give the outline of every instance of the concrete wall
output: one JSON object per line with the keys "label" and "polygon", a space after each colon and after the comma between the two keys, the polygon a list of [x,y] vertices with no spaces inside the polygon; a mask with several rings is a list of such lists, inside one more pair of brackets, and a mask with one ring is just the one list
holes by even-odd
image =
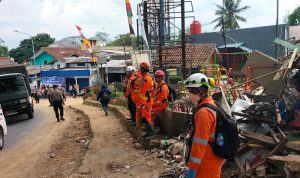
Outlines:
{"label": "concrete wall", "polygon": [[[61,69],[66,67],[66,63],[58,60],[56,61],[51,65],[52,69]],[[60,68],[58,68],[58,65],[60,65]]]}
{"label": "concrete wall", "polygon": [[184,112],[182,112],[172,111],[170,108],[166,109],[159,115],[158,121],[159,127],[160,127],[162,132],[163,132],[169,136],[177,136],[181,134],[182,133],[186,133],[187,131],[187,122],[188,114]]}

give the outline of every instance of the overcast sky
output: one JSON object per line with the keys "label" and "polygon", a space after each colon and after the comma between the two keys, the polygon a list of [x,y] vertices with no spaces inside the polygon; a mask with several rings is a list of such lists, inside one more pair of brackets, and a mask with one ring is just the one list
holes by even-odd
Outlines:
{"label": "overcast sky", "polygon": [[[110,39],[119,34],[123,34],[129,32],[125,7],[125,0],[2,0],[0,3],[0,37],[10,49],[18,46],[20,41],[28,37],[14,32],[14,30],[25,32],[33,36],[40,32],[48,33],[57,40],[59,40],[65,37],[78,35],[75,25],[81,26],[84,34],[88,37],[92,37],[96,32],[104,30],[110,34]],[[272,25],[276,24],[276,0],[243,0],[242,5],[248,5],[252,8],[241,14],[243,17],[247,18],[247,23],[240,23],[241,28]],[[192,0],[195,12],[189,15],[194,15],[203,25],[203,32],[209,32],[214,31],[214,24],[207,24],[215,18],[214,12],[216,8],[214,3],[222,4],[222,0]],[[279,22],[283,24],[283,17],[292,12],[296,7],[300,5],[300,0],[280,0],[279,17]],[[136,19],[136,5],[143,0],[131,0],[132,8]]]}

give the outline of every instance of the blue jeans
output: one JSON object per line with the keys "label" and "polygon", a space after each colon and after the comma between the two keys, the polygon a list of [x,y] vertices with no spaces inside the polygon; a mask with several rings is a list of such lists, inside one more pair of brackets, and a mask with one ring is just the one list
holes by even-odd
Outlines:
{"label": "blue jeans", "polygon": [[108,111],[108,103],[101,103],[102,107],[106,114]]}

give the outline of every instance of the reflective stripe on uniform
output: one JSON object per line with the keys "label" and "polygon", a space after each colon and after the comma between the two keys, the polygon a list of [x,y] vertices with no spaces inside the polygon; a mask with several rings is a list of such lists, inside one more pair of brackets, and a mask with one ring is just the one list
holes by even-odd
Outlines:
{"label": "reflective stripe on uniform", "polygon": [[191,155],[190,160],[196,164],[201,164],[202,160],[201,158],[197,158],[192,156]]}
{"label": "reflective stripe on uniform", "polygon": [[202,144],[203,145],[207,145],[208,144],[208,140],[199,138],[194,136],[193,139],[193,143]]}
{"label": "reflective stripe on uniform", "polygon": [[215,139],[215,133],[211,133],[210,136],[210,138]]}

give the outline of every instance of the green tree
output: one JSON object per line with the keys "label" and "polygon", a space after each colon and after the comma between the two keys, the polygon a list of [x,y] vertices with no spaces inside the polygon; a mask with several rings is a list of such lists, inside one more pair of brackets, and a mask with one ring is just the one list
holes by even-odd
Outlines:
{"label": "green tree", "polygon": [[101,46],[104,45],[109,42],[109,34],[107,32],[103,31],[97,31],[95,35],[95,37],[97,40],[101,45]]}
{"label": "green tree", "polygon": [[132,46],[135,41],[136,43],[137,39],[137,38],[132,36],[129,34],[122,34],[117,36],[114,38],[116,39],[111,42],[106,45],[108,46]]}
{"label": "green tree", "polygon": [[[19,47],[12,49],[9,51],[9,55],[15,59],[18,63],[21,63],[26,60],[33,56],[32,49],[32,42],[30,38],[29,39],[25,39],[20,42]],[[53,43],[56,40],[53,38],[48,34],[44,33],[40,33],[33,37],[35,52],[35,53],[40,50],[41,47],[46,47]]]}
{"label": "green tree", "polygon": [[288,25],[300,25],[300,6],[296,8],[293,12],[293,13],[288,16]]}
{"label": "green tree", "polygon": [[8,56],[8,47],[2,44],[5,42],[0,38],[0,57],[4,57]]}
{"label": "green tree", "polygon": [[224,23],[224,30],[230,30],[240,28],[238,21],[246,22],[246,19],[238,14],[250,8],[249,6],[240,7],[241,3],[241,0],[223,0],[224,5],[222,6],[215,4],[217,8],[216,12],[215,10],[215,16],[216,14],[217,18],[211,22],[213,23],[217,23],[215,27],[215,29],[218,28],[222,29]]}

